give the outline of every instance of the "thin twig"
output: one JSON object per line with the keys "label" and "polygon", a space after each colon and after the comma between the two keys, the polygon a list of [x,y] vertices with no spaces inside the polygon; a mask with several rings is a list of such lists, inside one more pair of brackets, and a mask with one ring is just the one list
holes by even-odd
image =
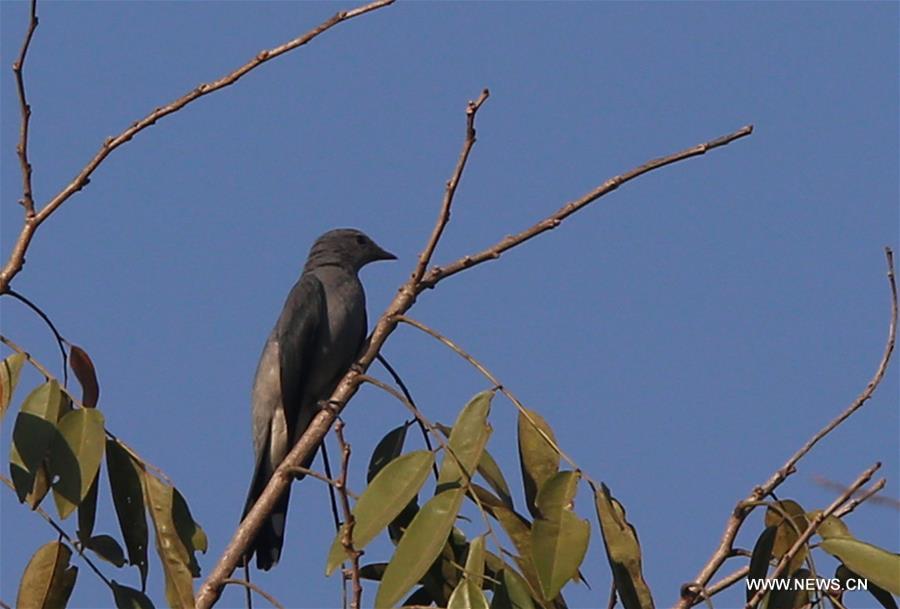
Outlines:
{"label": "thin twig", "polygon": [[31,113],[31,108],[27,100],[24,78],[24,68],[28,50],[35,31],[38,25],[38,19],[36,11],[36,0],[31,0],[29,23],[19,54],[12,67],[15,77],[21,117],[20,126],[20,136],[16,148],[17,155],[20,163],[22,178],[22,189],[23,195],[20,203],[24,208],[26,222],[35,216],[35,212],[32,187],[32,167],[28,157],[29,128]]}
{"label": "thin twig", "polygon": [[485,88],[476,100],[468,102],[466,113],[466,136],[455,168],[451,177],[446,183],[444,196],[437,220],[430,237],[418,259],[417,265],[413,273],[413,283],[417,284],[424,275],[436,247],[450,218],[452,202],[472,148],[476,141],[475,118],[477,112],[490,95],[489,90]]}
{"label": "thin twig", "polygon": [[143,118],[133,123],[118,135],[106,139],[97,153],[80,171],[75,178],[37,212],[26,218],[9,258],[0,273],[0,293],[5,292],[11,281],[24,265],[25,254],[38,227],[74,194],[86,186],[95,170],[112,152],[161,119],[180,110],[187,105],[204,96],[232,85],[246,74],[268,61],[306,44],[325,31],[345,21],[392,4],[395,0],[378,0],[348,11],[341,11],[308,32],[277,47],[261,51],[247,63],[217,80],[199,85],[188,93],[165,105],[155,109]]}
{"label": "thin twig", "polygon": [[[405,384],[400,376],[383,355],[379,353],[376,358],[380,363],[392,377],[399,387],[405,397],[413,406],[417,408],[415,402]],[[434,452],[434,450],[427,430],[420,419],[414,418],[421,433],[425,444],[429,451]],[[432,464],[433,475],[436,481],[439,475],[436,462]]]}
{"label": "thin twig", "polygon": [[465,256],[447,265],[434,267],[423,276],[421,283],[424,287],[433,287],[437,282],[469,268],[488,261],[497,259],[506,251],[534,237],[557,227],[567,218],[596,200],[632,180],[644,174],[671,164],[704,154],[711,150],[728,144],[751,134],[753,129],[751,124],[732,133],[664,157],[652,160],[638,167],[610,179],[580,198],[565,205],[555,213],[517,234],[508,236],[491,246],[475,254]]}
{"label": "thin twig", "polygon": [[67,386],[68,376],[68,356],[66,350],[66,346],[72,346],[59,332],[47,314],[29,299],[11,288],[6,290],[6,294],[23,303],[40,317],[52,332],[58,345],[61,354],[63,375],[63,386]]}
{"label": "thin twig", "polygon": [[350,557],[351,566],[349,570],[353,594],[350,604],[350,609],[360,609],[362,590],[359,559],[362,553],[354,548],[352,541],[352,536],[355,520],[350,505],[346,489],[351,451],[351,446],[346,441],[343,434],[344,422],[339,418],[334,425],[334,429],[341,451],[342,458],[341,463],[341,469],[336,489],[339,496],[344,518],[344,524],[341,542],[345,551]]}
{"label": "thin twig", "polygon": [[226,585],[230,584],[243,586],[249,591],[253,591],[261,596],[277,609],[284,609],[284,606],[280,603],[270,594],[257,585],[247,580],[232,578],[227,578],[222,583]]}
{"label": "thin twig", "polygon": [[[84,548],[82,544],[77,542],[70,537],[66,532],[44,509],[39,506],[34,506],[33,511],[38,513],[57,533],[61,538],[66,540],[76,551],[76,552],[88,565],[95,574],[112,590],[112,584],[93,562],[84,552]],[[15,493],[16,491],[15,487],[11,480],[0,474],[0,480]]]}
{"label": "thin twig", "polygon": [[[808,541],[826,519],[845,503],[849,501],[854,492],[869,481],[874,474],[881,466],[880,461],[863,472],[837,499],[824,510],[816,514],[810,521],[806,529],[797,539],[788,551],[782,556],[774,570],[766,578],[772,580],[779,578],[785,571],[793,559],[806,545]],[[767,587],[761,585],[746,604],[744,609],[753,609],[762,599],[768,591]]]}
{"label": "thin twig", "polygon": [[833,515],[838,518],[842,518],[851,513],[860,505],[864,502],[868,500],[872,503],[877,503],[876,500],[882,498],[873,496],[882,490],[886,484],[886,479],[882,478],[874,483],[870,488],[858,494],[850,501],[839,508]]}
{"label": "thin twig", "polygon": [[[309,468],[299,466],[295,466],[285,470],[288,474],[310,476],[323,482],[334,488],[340,487],[340,482],[337,480],[329,477]],[[358,495],[348,488],[347,487],[346,491],[349,496],[355,500],[358,500]]]}
{"label": "thin twig", "polygon": [[10,606],[1,599],[0,600],[0,609],[12,609]]}
{"label": "thin twig", "polygon": [[[718,545],[709,560],[702,568],[688,589],[703,589],[730,555],[733,543],[743,522],[753,509],[754,504],[773,492],[788,477],[796,471],[796,464],[821,440],[865,404],[871,397],[883,378],[889,364],[895,346],[898,311],[898,300],[895,276],[893,254],[890,248],[885,248],[888,281],[891,300],[891,312],[887,339],[884,351],[875,373],[862,392],[847,408],[815,434],[797,451],[763,484],[755,488],[748,497],[738,502],[728,520]],[[673,609],[687,609],[695,604],[697,599],[688,595],[683,595]]]}

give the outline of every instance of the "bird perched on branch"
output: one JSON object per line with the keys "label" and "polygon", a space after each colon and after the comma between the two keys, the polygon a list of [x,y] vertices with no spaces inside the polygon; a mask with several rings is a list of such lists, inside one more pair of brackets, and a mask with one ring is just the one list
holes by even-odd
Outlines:
{"label": "bird perched on branch", "polygon": [[[313,244],[301,276],[290,292],[279,317],[263,348],[252,389],[252,430],[256,463],[242,518],[246,517],[278,466],[307,428],[319,409],[319,402],[329,399],[338,382],[359,355],[366,338],[367,324],[364,290],[358,276],[359,269],[370,262],[397,259],[362,232],[354,229],[336,229],[323,234]],[[251,544],[244,558],[247,563],[255,552],[258,569],[268,570],[278,562],[282,549],[290,488],[287,487]],[[313,451],[302,465],[307,468],[315,456]]]}

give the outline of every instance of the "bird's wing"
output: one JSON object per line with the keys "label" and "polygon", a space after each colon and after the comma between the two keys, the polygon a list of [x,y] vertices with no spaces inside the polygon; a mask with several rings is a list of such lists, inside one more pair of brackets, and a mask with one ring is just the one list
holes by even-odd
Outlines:
{"label": "bird's wing", "polygon": [[328,327],[327,309],[324,287],[317,277],[310,273],[304,273],[289,294],[275,329],[275,335],[279,346],[281,395],[287,427],[288,450],[296,437],[297,426],[301,418],[311,418],[312,412],[300,414],[310,377],[314,373],[315,361],[319,354],[320,345]]}

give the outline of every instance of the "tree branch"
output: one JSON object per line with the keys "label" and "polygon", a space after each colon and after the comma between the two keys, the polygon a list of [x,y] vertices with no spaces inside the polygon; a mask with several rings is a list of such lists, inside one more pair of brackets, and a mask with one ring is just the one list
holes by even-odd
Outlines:
{"label": "tree branch", "polygon": [[751,134],[754,126],[748,125],[732,133],[664,157],[652,160],[623,174],[613,177],[580,198],[565,205],[555,213],[517,234],[508,236],[487,249],[474,254],[465,256],[443,267],[433,267],[422,279],[422,287],[432,287],[439,281],[466,269],[500,257],[502,253],[540,234],[557,227],[567,218],[596,200],[632,180],[646,173],[708,152]]}
{"label": "tree branch", "polygon": [[[24,265],[26,251],[38,227],[65,202],[89,183],[90,177],[100,164],[116,149],[159,120],[178,111],[195,100],[233,84],[246,74],[266,62],[306,44],[327,30],[345,21],[392,4],[395,0],[378,0],[348,11],[341,11],[305,34],[271,49],[261,51],[247,63],[217,80],[199,85],[188,93],[165,105],[157,108],[117,135],[106,139],[97,153],[81,170],[72,181],[56,195],[38,212],[34,214],[33,205],[30,216],[26,211],[26,219],[7,262],[0,272],[0,293],[5,292],[11,281]],[[28,46],[24,44],[22,58]],[[31,40],[29,35],[26,42]]]}
{"label": "tree branch", "polygon": [[[792,474],[796,471],[796,465],[816,444],[858,410],[869,400],[883,378],[889,364],[895,344],[898,312],[898,301],[894,267],[893,254],[890,248],[885,248],[888,281],[891,298],[891,312],[887,339],[883,355],[873,376],[863,391],[847,408],[815,434],[796,452],[762,485],[755,488],[748,497],[737,503],[727,523],[719,544],[710,559],[692,582],[681,588],[687,591],[703,590],[727,558],[731,555],[732,545],[743,522],[758,502],[771,493]],[[680,601],[675,605],[675,609],[687,609],[697,603],[697,595],[689,594],[682,594]]]}
{"label": "tree branch", "polygon": [[27,30],[18,56],[12,67],[15,77],[21,117],[20,126],[20,136],[16,148],[17,155],[20,163],[22,178],[22,190],[23,194],[20,204],[24,207],[26,222],[35,215],[35,211],[32,188],[32,167],[28,158],[28,144],[31,109],[27,99],[23,73],[28,50],[35,31],[38,25],[38,18],[36,12],[36,0],[31,0],[29,25]]}

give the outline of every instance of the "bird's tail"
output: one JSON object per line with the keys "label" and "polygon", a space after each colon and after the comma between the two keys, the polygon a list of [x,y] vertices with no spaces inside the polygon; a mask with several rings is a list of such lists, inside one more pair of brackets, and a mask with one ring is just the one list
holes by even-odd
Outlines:
{"label": "bird's tail", "polygon": [[[248,548],[247,552],[244,556],[243,563],[247,564],[255,553],[257,568],[264,570],[269,570],[278,562],[282,550],[290,492],[290,486],[288,486],[277,502],[272,511],[263,523],[255,538]],[[256,470],[244,508],[241,520],[245,518],[269,481],[271,473],[264,472],[265,467],[261,463]]]}

